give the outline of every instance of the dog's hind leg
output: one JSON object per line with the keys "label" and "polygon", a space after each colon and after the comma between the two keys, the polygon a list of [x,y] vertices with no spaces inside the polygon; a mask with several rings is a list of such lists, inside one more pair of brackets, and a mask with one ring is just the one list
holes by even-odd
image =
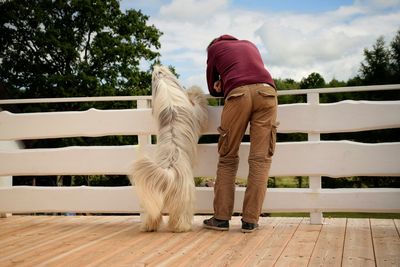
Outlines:
{"label": "dog's hind leg", "polygon": [[176,232],[186,232],[191,230],[192,226],[193,216],[192,207],[185,207],[185,203],[180,203],[179,205],[175,205],[172,209],[169,210],[169,217],[168,226],[171,231]]}
{"label": "dog's hind leg", "polygon": [[158,230],[162,221],[162,214],[158,214],[160,215],[156,216],[157,217],[149,216],[150,215],[145,213],[143,217],[144,217],[143,221],[141,225],[141,231],[148,232],[153,232]]}
{"label": "dog's hind leg", "polygon": [[158,164],[146,158],[139,159],[133,164],[130,177],[131,183],[135,185],[136,191],[139,198],[145,214],[141,229],[144,231],[157,231],[162,221],[162,211],[164,207],[165,190],[170,182],[170,175],[168,171],[158,166]]}
{"label": "dog's hind leg", "polygon": [[157,192],[152,192],[151,197],[143,198],[141,204],[144,210],[144,214],[142,223],[141,228],[142,231],[149,232],[157,231],[159,228],[162,221],[163,199],[163,198],[162,194],[157,194]]}
{"label": "dog's hind leg", "polygon": [[192,226],[194,210],[194,185],[192,181],[181,184],[169,192],[169,196],[166,200],[166,206],[169,212],[169,217],[168,226],[172,231],[177,232],[183,232],[190,231]]}

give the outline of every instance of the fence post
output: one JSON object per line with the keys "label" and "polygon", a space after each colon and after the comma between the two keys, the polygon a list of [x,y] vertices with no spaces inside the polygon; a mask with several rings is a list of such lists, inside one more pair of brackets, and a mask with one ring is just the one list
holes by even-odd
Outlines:
{"label": "fence post", "polygon": [[[140,153],[141,155],[143,151],[143,147],[149,144],[151,144],[151,135],[138,135],[138,144]],[[137,102],[137,109],[146,109],[151,107],[150,100],[144,99],[138,99]],[[144,219],[144,214],[142,213],[140,213],[140,220],[143,221]]]}
{"label": "fence post", "polygon": [[[22,144],[20,142],[16,141],[0,141],[0,149],[13,150],[22,148]],[[0,187],[12,187],[13,179],[13,177],[11,176],[0,176]],[[10,213],[0,213],[0,218],[4,218],[12,216],[12,214]]]}
{"label": "fence post", "polygon": [[[0,176],[0,187],[12,187],[12,176]],[[11,216],[13,214],[9,213],[0,213],[0,218],[6,218]]]}
{"label": "fence post", "polygon": [[[151,144],[151,135],[138,135],[138,141],[139,149],[141,149],[141,147],[146,145]],[[137,102],[137,109],[146,109],[151,107],[150,102],[150,100],[146,99],[138,99]]]}
{"label": "fence post", "polygon": [[[321,186],[321,176],[310,176],[309,179],[309,187],[313,193],[318,194],[320,193],[322,187]],[[313,224],[322,224],[323,219],[323,215],[321,210],[315,210],[311,212],[310,213],[310,223]],[[319,93],[317,92],[315,93],[307,93],[307,103],[310,105],[318,105],[319,103]],[[318,133],[308,133],[308,141],[320,141],[320,134]]]}

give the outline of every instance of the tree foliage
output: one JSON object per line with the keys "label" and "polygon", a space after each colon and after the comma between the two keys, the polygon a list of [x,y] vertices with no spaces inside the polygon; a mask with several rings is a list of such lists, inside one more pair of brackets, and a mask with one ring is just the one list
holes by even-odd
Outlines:
{"label": "tree foliage", "polygon": [[0,78],[11,93],[11,97],[55,97],[148,94],[151,80],[149,70],[141,70],[140,65],[146,61],[149,67],[158,60],[159,54],[157,50],[160,46],[159,39],[161,32],[154,27],[147,25],[147,17],[139,11],[131,10],[121,13],[118,0],[65,0],[61,1],[41,0],[7,0],[0,3],[0,30],[1,34],[0,45]]}
{"label": "tree foliage", "polygon": [[396,35],[393,39],[390,45],[391,50],[390,59],[390,64],[392,72],[392,78],[393,76],[392,82],[395,83],[400,83],[400,30],[399,28]]}
{"label": "tree foliage", "polygon": [[390,46],[386,46],[385,42],[383,37],[379,37],[374,44],[371,49],[364,49],[364,60],[361,64],[360,71],[360,78],[363,85],[383,84],[396,83],[400,83],[400,28],[396,35],[391,42]]}
{"label": "tree foliage", "polygon": [[361,64],[360,70],[361,76],[365,84],[379,84],[390,83],[390,74],[389,63],[390,55],[389,51],[385,46],[385,42],[383,37],[379,37],[373,46],[372,50],[364,49],[364,53],[365,59]]}
{"label": "tree foliage", "polygon": [[323,77],[319,73],[313,72],[307,77],[302,79],[300,83],[300,87],[304,89],[318,88],[322,88],[325,87],[325,81]]}
{"label": "tree foliage", "polygon": [[[118,0],[6,0],[0,2],[0,76],[2,87],[7,88],[9,98],[68,97],[83,96],[150,95],[151,77],[151,66],[159,61],[160,37],[162,33],[154,26],[147,24],[148,17],[139,11],[129,10],[121,12]],[[133,144],[137,142],[137,136],[111,136],[96,138],[74,138],[31,140],[25,140],[25,146],[29,148],[52,147],[61,147],[75,145],[118,145]],[[22,112],[57,110],[84,110],[90,107],[107,108],[132,107],[132,102],[109,102],[92,104],[84,103],[20,105]],[[116,184],[130,184],[125,176],[113,178]],[[63,177],[70,181],[72,177]],[[44,183],[48,184],[48,177]],[[93,178],[83,178],[88,180]]]}

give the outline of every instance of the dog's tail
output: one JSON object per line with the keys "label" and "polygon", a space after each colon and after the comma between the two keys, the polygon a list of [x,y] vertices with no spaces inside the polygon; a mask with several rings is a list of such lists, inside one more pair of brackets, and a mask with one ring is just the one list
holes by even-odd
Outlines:
{"label": "dog's tail", "polygon": [[153,218],[157,218],[161,213],[164,207],[165,194],[170,188],[174,179],[174,174],[171,170],[161,167],[147,157],[143,157],[133,163],[129,178],[132,184],[135,185],[138,196],[145,211]]}

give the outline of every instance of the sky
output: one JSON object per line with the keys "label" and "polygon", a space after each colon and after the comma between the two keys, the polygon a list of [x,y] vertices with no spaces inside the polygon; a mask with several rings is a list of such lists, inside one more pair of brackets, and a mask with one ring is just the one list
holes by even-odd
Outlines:
{"label": "sky", "polygon": [[121,0],[121,10],[136,9],[149,16],[148,24],[153,25],[164,34],[160,37],[161,49],[161,64],[175,67],[182,85],[187,86],[198,85],[207,93],[206,78],[205,74],[207,57],[206,48],[211,40],[223,34],[230,34],[239,39],[249,40],[257,46],[262,56],[265,66],[274,78],[289,78],[299,81],[313,72],[319,72],[328,83],[333,78],[346,81],[358,74],[360,64],[364,58],[363,52],[365,48],[371,49],[377,38],[383,36],[388,45],[400,29],[400,0],[238,0]]}

